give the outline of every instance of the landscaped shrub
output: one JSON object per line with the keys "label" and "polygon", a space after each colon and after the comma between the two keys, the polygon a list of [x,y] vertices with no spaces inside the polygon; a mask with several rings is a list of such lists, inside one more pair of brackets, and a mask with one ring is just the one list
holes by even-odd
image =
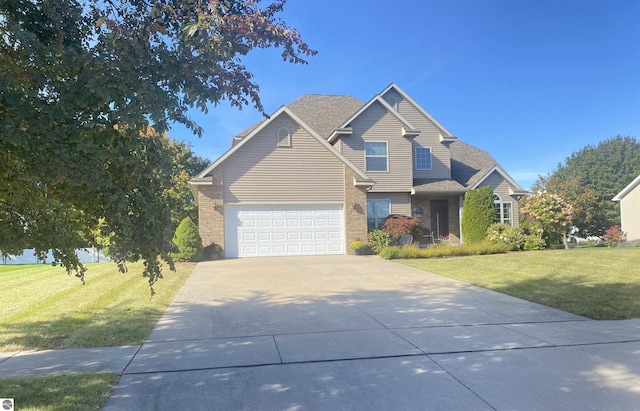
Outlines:
{"label": "landscaped shrub", "polygon": [[491,241],[492,243],[503,244],[510,250],[515,251],[522,250],[525,243],[525,236],[523,231],[521,228],[512,226],[507,224],[495,223],[490,226],[487,230],[487,240]]}
{"label": "landscaped shrub", "polygon": [[611,227],[604,233],[603,238],[607,247],[616,247],[620,245],[624,240],[625,234],[617,224]]}
{"label": "landscaped shrub", "polygon": [[506,246],[502,244],[495,244],[488,241],[484,241],[476,244],[468,244],[456,246],[436,246],[423,249],[415,247],[386,247],[380,252],[380,257],[384,259],[406,259],[429,258],[448,257],[461,256],[478,255],[497,254],[507,252]]}
{"label": "landscaped shrub", "polygon": [[380,229],[375,229],[377,230],[372,230],[369,234],[369,243],[371,246],[373,253],[379,254],[384,247],[387,247],[390,243],[390,239],[389,234],[384,231]]}
{"label": "landscaped shrub", "polygon": [[224,257],[224,252],[223,247],[219,245],[220,244],[212,243],[203,248],[203,258],[209,260],[216,260],[220,258]]}
{"label": "landscaped shrub", "polygon": [[357,240],[350,242],[350,249],[353,250],[356,255],[368,255],[372,253],[371,246],[369,243],[363,241]]}
{"label": "landscaped shrub", "polygon": [[525,236],[524,249],[526,251],[530,251],[541,250],[545,249],[546,243],[544,239],[539,235],[534,234],[530,234]]}
{"label": "landscaped shrub", "polygon": [[189,217],[185,217],[177,227],[173,240],[172,240],[178,249],[178,253],[171,253],[172,258],[176,261],[185,261],[196,262],[202,259],[203,252],[202,241],[197,228],[193,221]]}
{"label": "landscaped shrub", "polygon": [[495,222],[495,208],[493,196],[493,191],[491,187],[483,187],[469,191],[465,195],[463,203],[462,230],[463,237],[466,244],[471,244],[480,242],[485,238],[488,227]]}
{"label": "landscaped shrub", "polygon": [[411,234],[414,238],[418,238],[422,233],[422,222],[416,217],[412,217],[396,214],[392,214],[387,217],[384,222],[383,229],[391,238],[398,239],[403,235]]}

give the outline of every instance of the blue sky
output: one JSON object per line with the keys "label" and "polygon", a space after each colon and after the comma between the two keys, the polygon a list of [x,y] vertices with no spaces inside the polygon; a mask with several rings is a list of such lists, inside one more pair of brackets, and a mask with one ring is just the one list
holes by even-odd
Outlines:
{"label": "blue sky", "polygon": [[[487,151],[526,189],[541,175],[547,175],[576,150],[619,134],[640,137],[640,0],[440,0],[436,1],[404,0],[289,0],[282,17],[289,25],[300,30],[305,41],[320,53],[303,66],[283,62],[278,50],[258,50],[243,59],[259,85],[265,110],[269,114],[305,93],[351,95],[366,102],[390,83],[395,82],[459,139]],[[173,139],[189,141],[197,155],[214,160],[229,148],[232,136],[263,117],[252,106],[239,111],[224,101],[205,115],[194,110],[191,115],[205,130],[200,140],[178,125],[168,132]]]}

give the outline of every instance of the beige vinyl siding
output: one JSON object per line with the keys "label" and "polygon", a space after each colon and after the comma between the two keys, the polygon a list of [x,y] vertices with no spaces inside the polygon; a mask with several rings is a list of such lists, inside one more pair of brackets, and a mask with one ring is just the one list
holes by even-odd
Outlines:
{"label": "beige vinyl siding", "polygon": [[628,241],[640,240],[640,185],[638,185],[623,198],[620,202],[621,212],[622,230],[626,233]]}
{"label": "beige vinyl siding", "polygon": [[494,171],[481,183],[479,187],[488,186],[492,187],[494,193],[501,197],[502,202],[512,202],[513,222],[514,227],[519,225],[519,204],[516,198],[515,198],[509,194],[509,183],[503,178],[501,174],[496,171]]}
{"label": "beige vinyl siding", "polygon": [[[263,129],[223,163],[224,195],[225,204],[246,203],[260,204],[277,203],[299,204],[344,202],[344,170],[343,163],[323,145],[302,128],[286,114],[281,114],[278,118],[274,119]],[[277,147],[278,129],[285,127],[291,132],[291,147]]]}
{"label": "beige vinyl siding", "polygon": [[[416,178],[450,178],[450,154],[448,146],[440,142],[440,135],[444,133],[430,120],[408,101],[402,98],[400,94],[391,88],[383,97],[388,102],[391,98],[396,99],[399,113],[417,129],[421,132],[417,137],[413,138],[413,146],[431,148],[432,152],[432,170],[415,170],[415,165],[413,168],[413,176]],[[415,148],[411,151],[415,154]]]}
{"label": "beige vinyl siding", "polygon": [[373,193],[369,192],[367,196],[367,200],[380,199],[385,199],[391,201],[391,214],[397,214],[409,216],[411,215],[411,195],[408,193],[399,193],[395,192],[381,193]]}
{"label": "beige vinyl siding", "polygon": [[[357,167],[364,172],[376,182],[370,192],[409,192],[413,186],[412,171],[412,149],[410,140],[402,136],[402,123],[392,114],[385,109],[382,104],[375,102],[351,123],[354,134],[342,137],[342,154]],[[366,172],[365,161],[365,141],[383,141],[388,143],[388,172]]]}

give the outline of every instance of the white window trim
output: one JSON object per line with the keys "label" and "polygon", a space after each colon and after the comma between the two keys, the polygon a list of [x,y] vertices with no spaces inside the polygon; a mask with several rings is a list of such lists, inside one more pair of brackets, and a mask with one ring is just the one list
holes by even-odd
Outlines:
{"label": "white window trim", "polygon": [[[282,128],[278,129],[277,136],[277,147],[281,147],[290,148],[292,145],[292,139],[291,132],[285,127],[280,127]],[[287,133],[286,138],[286,142],[282,143],[281,133],[283,132],[283,131]]]}
{"label": "white window trim", "polygon": [[[513,206],[513,202],[509,201],[502,201],[501,197],[497,194],[494,193],[494,204],[499,205],[500,209],[499,215],[499,219],[500,220],[496,219],[496,222],[513,226],[514,225]],[[504,205],[509,203],[511,211],[510,221],[506,222],[505,221],[504,212],[505,208]]]}
{"label": "white window trim", "polygon": [[[433,168],[433,151],[431,147],[428,147],[416,146],[414,150],[414,157],[415,169],[421,171],[432,170]],[[419,168],[418,165],[418,157],[417,153],[418,149],[428,149],[429,151],[429,161],[430,167],[428,168]]]}
{"label": "white window trim", "polygon": [[[364,140],[364,158],[365,172],[384,173],[389,173],[389,146],[388,141],[378,141]],[[381,158],[384,156],[378,155],[367,155],[366,150],[366,143],[385,143],[386,145],[386,159],[386,170],[368,170],[367,167],[367,161],[366,161],[368,157],[375,158]]]}
{"label": "white window trim", "polygon": [[388,104],[397,111],[398,111],[398,100],[393,96],[389,96],[386,101],[387,101]]}

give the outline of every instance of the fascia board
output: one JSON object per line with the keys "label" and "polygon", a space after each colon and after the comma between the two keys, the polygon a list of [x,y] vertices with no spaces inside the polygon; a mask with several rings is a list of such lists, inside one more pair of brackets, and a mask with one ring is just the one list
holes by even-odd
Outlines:
{"label": "fascia board", "polygon": [[216,168],[229,157],[249,141],[254,136],[267,126],[274,118],[278,117],[281,113],[285,111],[286,106],[282,106],[268,119],[261,124],[248,135],[242,139],[239,143],[232,147],[228,150],[213,163],[211,165],[194,177],[194,180],[200,179],[205,177],[209,173]]}
{"label": "fascia board", "polygon": [[392,83],[384,89],[379,95],[382,95],[389,91],[389,90],[394,89],[400,94],[415,107],[425,116],[431,121],[447,135],[450,136],[454,135],[450,132],[432,116],[420,105],[403,90],[395,83]]}
{"label": "fascia board", "polygon": [[507,174],[505,170],[498,165],[494,165],[480,180],[468,189],[475,189],[495,171],[496,171],[504,178],[505,178],[510,185],[516,188],[513,193],[518,195],[526,193],[529,193],[525,190]]}
{"label": "fascia board", "polygon": [[613,201],[620,201],[631,191],[638,185],[640,184],[640,175],[637,177],[629,184],[618,193],[612,200]]}

